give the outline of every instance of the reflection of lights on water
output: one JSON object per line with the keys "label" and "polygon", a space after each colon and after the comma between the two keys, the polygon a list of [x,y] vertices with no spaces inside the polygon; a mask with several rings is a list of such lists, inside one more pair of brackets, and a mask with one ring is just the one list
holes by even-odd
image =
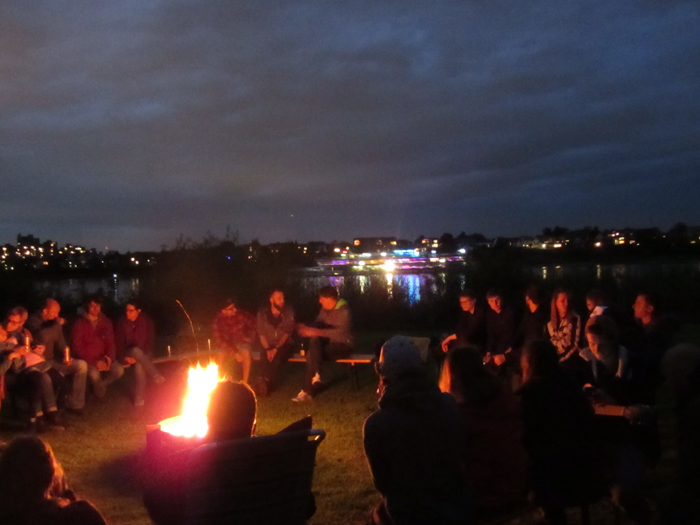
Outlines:
{"label": "reflection of lights on water", "polygon": [[393,295],[393,280],[394,276],[392,272],[388,272],[385,274],[387,291],[389,297],[390,299]]}
{"label": "reflection of lights on water", "polygon": [[602,269],[601,265],[596,265],[596,279],[599,280],[602,278]]}
{"label": "reflection of lights on water", "polygon": [[394,271],[396,267],[396,265],[394,261],[390,260],[386,260],[382,265],[382,269],[386,272],[390,273]]}
{"label": "reflection of lights on water", "polygon": [[542,280],[547,279],[547,267],[543,266],[542,269]]}
{"label": "reflection of lights on water", "polygon": [[358,279],[361,294],[362,293],[364,293],[370,281],[368,276],[364,275],[360,275]]}

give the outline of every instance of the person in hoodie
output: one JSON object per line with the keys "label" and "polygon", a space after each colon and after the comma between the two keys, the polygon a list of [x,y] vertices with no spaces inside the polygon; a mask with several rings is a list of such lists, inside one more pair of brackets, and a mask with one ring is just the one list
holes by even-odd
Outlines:
{"label": "person in hoodie", "polygon": [[382,494],[382,501],[372,513],[368,523],[375,525],[461,525],[471,522],[472,504],[461,456],[463,440],[458,409],[454,399],[449,395],[440,391],[426,369],[425,358],[429,341],[396,335],[383,345],[377,367],[380,378],[379,395],[379,409],[367,418],[364,424],[364,448],[375,487]]}
{"label": "person in hoodie", "polygon": [[321,375],[321,368],[324,360],[335,360],[345,358],[351,354],[353,347],[353,335],[350,309],[347,302],[339,297],[338,291],[333,286],[324,286],[319,291],[319,302],[322,308],[312,326],[300,324],[297,331],[301,337],[309,338],[306,365],[306,377],[304,387],[292,401],[297,403],[311,401],[323,386]]}

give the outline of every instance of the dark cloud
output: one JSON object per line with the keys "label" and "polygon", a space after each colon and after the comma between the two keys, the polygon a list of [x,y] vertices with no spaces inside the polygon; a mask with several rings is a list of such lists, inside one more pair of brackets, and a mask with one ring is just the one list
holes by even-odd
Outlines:
{"label": "dark cloud", "polygon": [[273,0],[254,4],[216,0],[78,2],[55,0],[0,6],[0,175],[6,190],[0,198],[0,241],[8,242],[20,231],[69,242],[126,249],[158,248],[183,234],[195,238],[230,227],[261,241],[327,239],[379,234],[408,236],[478,230],[490,235],[533,234],[546,225],[669,226],[676,222],[700,223],[698,173],[700,166],[700,32],[700,6],[695,1],[487,2],[308,2]]}

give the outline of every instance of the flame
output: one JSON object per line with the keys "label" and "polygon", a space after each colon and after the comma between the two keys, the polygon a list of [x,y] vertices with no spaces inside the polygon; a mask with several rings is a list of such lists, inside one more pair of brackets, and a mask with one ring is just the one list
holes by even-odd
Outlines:
{"label": "flame", "polygon": [[205,437],[208,431],[207,416],[207,410],[211,393],[218,383],[223,380],[218,374],[218,366],[214,363],[209,363],[208,367],[203,367],[199,364],[195,367],[190,368],[188,374],[188,387],[183,403],[183,410],[181,415],[164,420],[160,423],[161,430],[175,436],[191,437],[195,436],[201,438]]}

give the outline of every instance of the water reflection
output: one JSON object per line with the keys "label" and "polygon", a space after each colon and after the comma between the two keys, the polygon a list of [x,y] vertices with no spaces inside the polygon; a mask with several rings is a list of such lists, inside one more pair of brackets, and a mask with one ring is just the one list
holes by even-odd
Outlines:
{"label": "water reflection", "polygon": [[35,289],[41,296],[67,298],[76,301],[80,301],[87,295],[99,293],[117,303],[122,303],[130,298],[138,295],[140,291],[140,283],[139,278],[121,278],[116,274],[110,278],[96,279],[92,278],[82,279],[67,279],[39,281],[35,283]]}

